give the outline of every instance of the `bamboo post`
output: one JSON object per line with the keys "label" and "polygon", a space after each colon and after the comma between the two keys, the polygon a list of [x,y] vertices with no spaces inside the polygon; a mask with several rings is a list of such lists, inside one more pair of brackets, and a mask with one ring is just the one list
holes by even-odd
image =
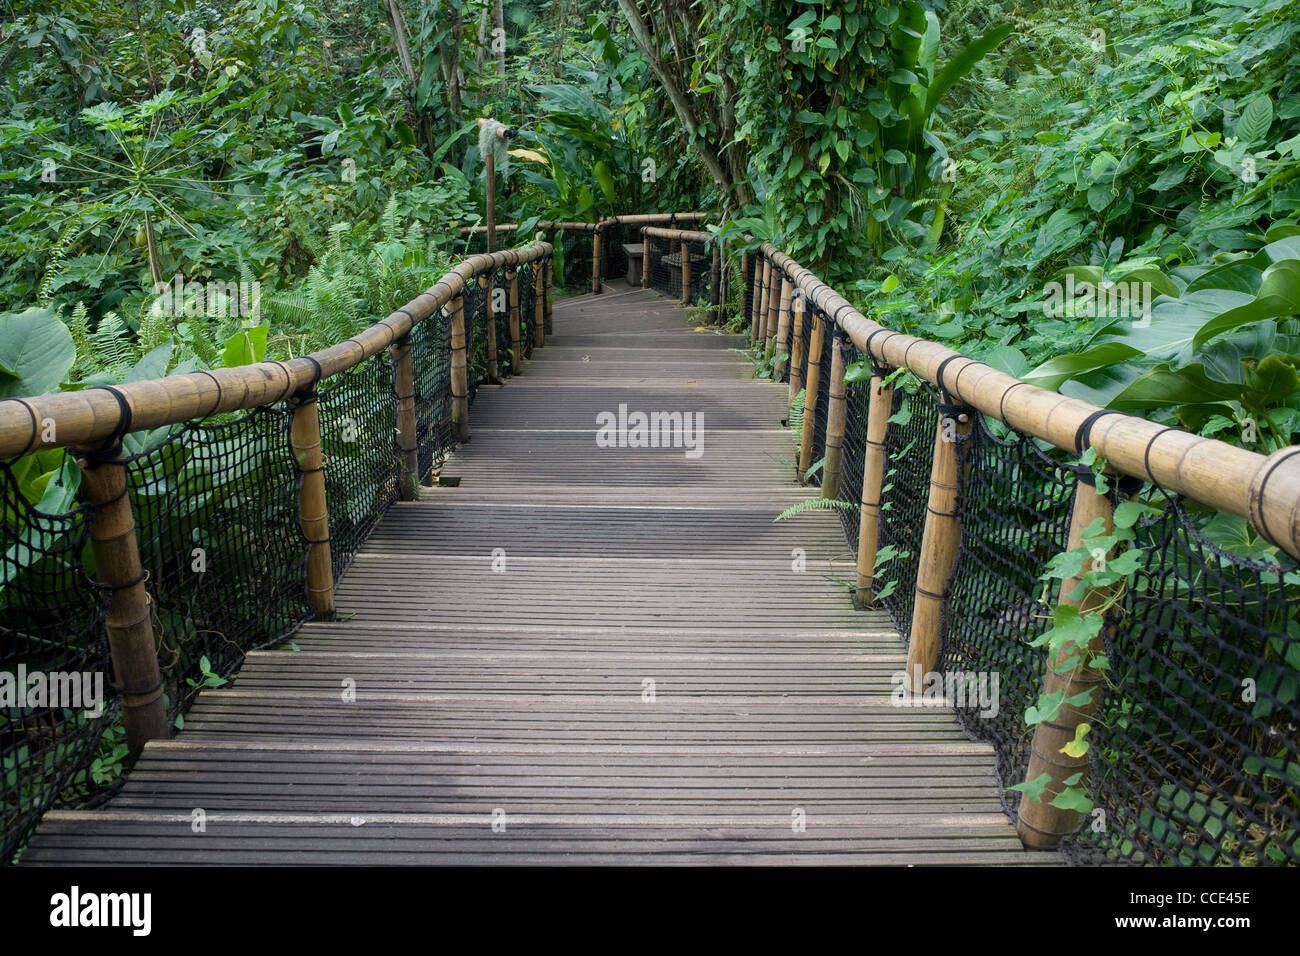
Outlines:
{"label": "bamboo post", "polygon": [[820,358],[824,345],[824,324],[818,314],[814,312],[807,365],[805,391],[806,397],[797,476],[801,482],[812,464],[812,459],[816,410],[818,405],[820,385]]}
{"label": "bamboo post", "polygon": [[763,343],[765,360],[771,358],[776,333],[781,287],[786,278],[783,270],[774,265],[769,281],[769,286],[766,304],[766,314],[763,321]]}
{"label": "bamboo post", "polygon": [[450,387],[452,399],[452,419],[456,441],[467,442],[470,438],[468,390],[466,322],[463,295],[457,295],[451,302],[451,354]]}
{"label": "bamboo post", "polygon": [[301,479],[299,497],[299,524],[308,544],[306,569],[308,597],[317,619],[328,620],[334,616],[333,577],[326,492],[317,395],[314,385],[293,395],[289,400],[292,413],[290,434],[292,451],[299,466]]}
{"label": "bamboo post", "polygon": [[681,300],[683,306],[688,306],[690,303],[690,280],[691,276],[689,248],[687,242],[683,240],[680,244],[681,266],[682,293]]}
{"label": "bamboo post", "polygon": [[792,324],[790,354],[789,394],[788,405],[792,407],[796,398],[803,387],[804,361],[803,329],[804,325],[804,297],[801,291],[795,294],[791,303]]}
{"label": "bamboo post", "polygon": [[778,309],[778,326],[774,348],[774,354],[777,360],[773,373],[773,381],[779,381],[784,378],[785,370],[785,360],[780,357],[788,354],[788,346],[789,326],[792,291],[792,283],[788,277],[782,277],[781,292]]}
{"label": "bamboo post", "polygon": [[518,375],[520,370],[522,355],[521,328],[521,321],[519,305],[519,293],[518,274],[516,270],[512,269],[507,272],[508,291],[509,329],[512,351],[510,363],[511,374]]}
{"label": "bamboo post", "polygon": [[960,470],[966,438],[972,427],[972,417],[968,410],[955,411],[941,407],[936,433],[929,494],[915,592],[914,608],[909,639],[907,671],[910,689],[914,694],[924,691],[925,677],[935,669],[939,648],[942,608],[960,541],[960,526],[957,515]]}
{"label": "bamboo post", "polygon": [[651,239],[645,232],[646,227],[642,227],[642,235],[643,243],[642,252],[643,258],[642,277],[642,284],[643,288],[649,288],[650,281],[651,259]]}
{"label": "bamboo post", "polygon": [[875,605],[874,570],[879,544],[879,520],[882,491],[887,464],[885,442],[892,405],[893,386],[886,383],[884,377],[874,374],[871,380],[863,477],[856,571],[857,583],[855,602],[859,608]]}
{"label": "bamboo post", "polygon": [[[748,252],[742,252],[741,257],[741,278],[742,300],[742,310],[745,320],[750,320],[752,312],[751,269],[752,258]],[[750,295],[750,307],[748,311],[744,311],[744,302],[746,293]]]}
{"label": "bamboo post", "polygon": [[133,758],[139,755],[147,741],[168,737],[168,721],[163,699],[163,686],[150,614],[150,603],[138,548],[134,516],[127,490],[126,470],[118,446],[77,461],[83,472],[82,495],[93,509],[91,540],[99,583],[109,589],[109,602],[105,620],[113,678],[122,691],[122,716],[129,752]]}
{"label": "bamboo post", "polygon": [[[1061,749],[1074,740],[1079,723],[1090,722],[1100,702],[1104,680],[1102,673],[1083,664],[1078,646],[1066,645],[1049,661],[1043,691],[1051,695],[1062,691],[1067,698],[1091,690],[1091,700],[1080,708],[1063,704],[1055,721],[1044,721],[1035,726],[1026,780],[1030,782],[1046,772],[1051,778],[1043,792],[1041,801],[1022,797],[1018,813],[1018,833],[1023,844],[1029,849],[1051,849],[1077,828],[1078,811],[1053,807],[1049,801],[1065,789],[1064,779],[1081,772],[1087,775],[1089,756],[1069,757]],[[1096,519],[1102,519],[1105,535],[1113,532],[1113,514],[1110,499],[1080,481],[1076,486],[1069,537],[1069,549],[1084,548],[1082,533]],[[1082,615],[1103,606],[1110,597],[1111,588],[1090,588],[1076,600],[1070,595],[1080,586],[1079,578],[1072,578],[1061,583],[1058,604],[1076,607]],[[1102,649],[1101,633],[1093,637],[1084,654],[1089,660]],[[1076,666],[1066,669],[1072,658]]]}
{"label": "bamboo post", "polygon": [[534,264],[534,315],[533,319],[534,329],[534,348],[540,348],[544,345],[545,331],[545,303],[544,270],[540,261]]}
{"label": "bamboo post", "polygon": [[751,339],[753,347],[758,347],[762,341],[763,319],[765,315],[767,290],[770,280],[772,266],[770,261],[764,256],[761,270],[756,269],[755,277],[757,281],[752,299]]}
{"label": "bamboo post", "polygon": [[495,196],[496,187],[495,162],[495,150],[489,150],[485,160],[486,198],[487,252],[490,254],[496,251]]}
{"label": "bamboo post", "polygon": [[494,297],[494,291],[491,280],[487,274],[479,275],[480,288],[485,296],[486,320],[486,351],[487,367],[486,381],[497,385],[500,381],[498,361],[498,345],[497,324]]}
{"label": "bamboo post", "polygon": [[710,302],[713,320],[714,324],[721,324],[722,320],[721,295],[722,271],[722,252],[720,244],[716,242],[713,244],[710,283]]}
{"label": "bamboo post", "polygon": [[822,475],[822,499],[834,499],[838,497],[845,421],[845,366],[842,331],[836,326],[833,332],[831,377],[829,382],[825,458]]}
{"label": "bamboo post", "polygon": [[593,234],[592,277],[592,283],[591,290],[593,294],[599,294],[601,290],[601,269],[603,236],[599,226]]}
{"label": "bamboo post", "polygon": [[413,364],[409,336],[404,336],[389,347],[393,368],[394,392],[396,403],[396,441],[401,457],[398,485],[399,499],[405,501],[416,500],[417,494],[419,469]]}

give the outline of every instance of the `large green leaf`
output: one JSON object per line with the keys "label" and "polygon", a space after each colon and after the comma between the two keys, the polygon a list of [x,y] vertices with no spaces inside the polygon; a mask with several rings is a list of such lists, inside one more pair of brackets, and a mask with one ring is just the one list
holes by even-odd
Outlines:
{"label": "large green leaf", "polygon": [[1110,400],[1108,407],[1124,411],[1137,411],[1170,406],[1210,404],[1237,400],[1243,391],[1242,386],[1218,381],[1207,376],[1202,364],[1193,364],[1175,369],[1163,363],[1141,375]]}
{"label": "large green leaf", "polygon": [[75,348],[70,332],[54,313],[45,309],[30,309],[23,312],[0,315],[0,399],[41,395],[56,391],[69,372],[75,359]]}
{"label": "large green leaf", "polygon": [[1225,311],[1204,323],[1194,336],[1193,349],[1198,349],[1206,342],[1218,335],[1243,325],[1268,319],[1300,313],[1300,260],[1291,259],[1274,263],[1264,271],[1257,296],[1252,300]]}
{"label": "large green leaf", "polygon": [[[43,559],[66,532],[56,521],[21,522],[21,530],[17,536],[17,541],[8,548],[0,565],[0,591],[23,569]],[[47,478],[42,496],[32,510],[43,515],[56,516],[70,511],[75,505],[76,493],[80,485],[81,473],[72,457],[66,455],[61,467]]]}
{"label": "large green leaf", "polygon": [[228,368],[253,364],[261,361],[266,351],[269,326],[264,324],[252,328],[240,330],[225,343],[223,354],[223,365]]}
{"label": "large green leaf", "polygon": [[1001,43],[1013,31],[1013,25],[1005,24],[994,29],[976,39],[952,58],[932,81],[927,91],[924,113],[926,117],[932,114],[945,92],[972,70],[976,63]]}
{"label": "large green leaf", "polygon": [[1111,341],[1080,352],[1055,357],[1023,375],[1023,380],[1050,390],[1058,389],[1065,382],[1083,373],[1106,367],[1139,357],[1143,354],[1140,350],[1124,343]]}
{"label": "large green leaf", "polygon": [[1246,104],[1239,117],[1236,129],[1236,137],[1249,146],[1263,142],[1273,121],[1273,105],[1267,94],[1260,94],[1252,99]]}

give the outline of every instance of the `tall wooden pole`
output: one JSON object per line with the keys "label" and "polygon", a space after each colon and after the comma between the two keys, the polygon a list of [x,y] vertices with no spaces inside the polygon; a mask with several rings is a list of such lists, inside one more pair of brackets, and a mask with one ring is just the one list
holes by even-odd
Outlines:
{"label": "tall wooden pole", "polygon": [[463,295],[458,295],[451,301],[451,355],[450,388],[452,399],[452,417],[455,439],[461,443],[470,440],[468,389],[466,320]]}
{"label": "tall wooden pole", "polygon": [[519,291],[518,274],[516,270],[512,269],[507,272],[509,319],[509,329],[512,347],[511,362],[511,374],[518,375],[521,367],[522,348],[521,321],[519,303]]}
{"label": "tall wooden pole", "polygon": [[935,670],[939,647],[943,602],[950,580],[960,541],[960,524],[958,520],[959,484],[965,439],[973,426],[969,412],[941,412],[937,425],[928,502],[915,593],[914,609],[909,638],[907,672],[910,691],[920,694],[924,689],[926,675]]}
{"label": "tall wooden pole", "polygon": [[855,601],[860,608],[875,604],[874,569],[878,551],[881,496],[887,464],[885,448],[889,418],[891,414],[893,388],[880,375],[873,375],[870,385],[870,395],[862,488],[857,560]]}
{"label": "tall wooden pole", "polygon": [[487,250],[489,254],[496,251],[496,216],[495,212],[496,202],[495,149],[488,151],[485,161],[486,193],[486,202]]}
{"label": "tall wooden pole", "polygon": [[641,280],[643,288],[649,288],[650,282],[651,260],[651,240],[649,236],[645,234],[645,227],[642,227],[642,253],[643,259]]}
{"label": "tall wooden pole", "polygon": [[95,454],[77,462],[83,471],[81,494],[93,509],[91,540],[99,583],[109,589],[109,602],[105,621],[114,681],[122,690],[122,716],[130,756],[138,756],[147,741],[168,737],[168,721],[163,699],[163,686],[150,615],[150,603],[138,549],[134,516],[127,490],[126,470],[117,447],[104,459]]}
{"label": "tall wooden pole", "polygon": [[300,468],[299,522],[308,547],[306,572],[308,597],[317,619],[326,620],[334,617],[333,577],[325,480],[316,390],[313,386],[292,396],[289,401],[292,412],[290,435],[292,450]]}
{"label": "tall wooden pole", "polygon": [[405,336],[388,347],[393,367],[394,393],[396,400],[396,440],[402,461],[398,481],[399,500],[408,501],[416,500],[417,495],[419,470],[414,380],[412,354],[409,336]]}
{"label": "tall wooden pole", "polygon": [[599,227],[593,233],[592,272],[591,289],[593,294],[599,294],[601,290],[601,272],[603,239],[602,232]]}
{"label": "tall wooden pole", "polygon": [[[1018,832],[1023,844],[1030,849],[1051,849],[1077,828],[1078,811],[1054,807],[1049,802],[1064,789],[1066,779],[1081,772],[1086,776],[1090,760],[1088,754],[1070,758],[1061,749],[1074,740],[1079,724],[1091,721],[1099,705],[1104,686],[1104,675],[1088,665],[1102,649],[1102,635],[1097,634],[1082,653],[1076,645],[1064,645],[1049,661],[1043,689],[1046,694],[1063,693],[1066,699],[1091,690],[1091,701],[1078,707],[1063,704],[1055,720],[1036,724],[1032,742],[1026,780],[1031,782],[1046,772],[1051,778],[1038,801],[1022,795],[1018,812]],[[1070,550],[1085,547],[1082,532],[1095,520],[1101,519],[1104,535],[1113,533],[1113,511],[1108,496],[1098,494],[1091,485],[1079,482],[1076,487],[1068,542]],[[1077,599],[1070,596],[1081,584],[1077,577],[1062,582],[1058,599],[1059,605],[1076,607],[1082,615],[1100,608],[1110,599],[1113,588],[1090,588]]]}
{"label": "tall wooden pole", "polygon": [[691,279],[690,252],[688,245],[684,240],[680,243],[681,273],[682,290],[681,301],[684,306],[690,305],[690,283]]}
{"label": "tall wooden pole", "polygon": [[840,482],[840,473],[845,423],[845,364],[842,332],[837,326],[833,332],[831,377],[829,382],[825,458],[822,476],[822,499],[834,499],[838,497]]}
{"label": "tall wooden pole", "polygon": [[812,464],[813,445],[815,436],[815,418],[819,400],[820,380],[820,360],[824,345],[824,325],[818,314],[814,311],[805,379],[805,408],[797,475],[798,479],[802,482]]}

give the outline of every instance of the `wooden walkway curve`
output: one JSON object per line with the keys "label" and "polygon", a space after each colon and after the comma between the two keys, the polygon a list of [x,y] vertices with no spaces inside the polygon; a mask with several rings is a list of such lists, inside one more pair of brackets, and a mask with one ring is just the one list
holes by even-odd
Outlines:
{"label": "wooden walkway curve", "polygon": [[[230,687],[203,692],[177,739],[149,744],[124,789],[104,810],[48,813],[23,858],[28,864],[469,863],[1048,863],[1057,856],[1025,853],[999,804],[991,747],[966,740],[949,711],[892,707],[890,675],[904,667],[905,650],[884,612],[856,612],[838,578],[850,579],[853,565],[835,514],[816,512],[774,525],[773,516],[809,493],[792,482],[794,445],[783,424],[787,387],[753,380],[740,337],[694,330],[675,301],[616,283],[603,294],[557,301],[554,335],[518,378],[481,390],[473,409],[473,437],[442,470],[462,481],[391,508],[338,588],[339,622],[304,626],[293,649],[251,653]],[[680,448],[600,448],[595,441],[596,416],[630,410],[704,413],[704,454],[693,459]],[[807,572],[792,569],[799,548],[806,553]]]}

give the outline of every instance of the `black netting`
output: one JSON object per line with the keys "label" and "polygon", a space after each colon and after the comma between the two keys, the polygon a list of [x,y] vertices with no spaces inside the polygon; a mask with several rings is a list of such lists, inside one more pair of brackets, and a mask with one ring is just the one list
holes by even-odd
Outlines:
{"label": "black netting", "polygon": [[1082,830],[1062,847],[1071,862],[1129,861],[1168,864],[1300,864],[1300,573],[1293,559],[1252,560],[1224,551],[1196,528],[1235,529],[1243,540],[1244,521],[1222,515],[1192,514],[1179,500],[1155,490],[1160,515],[1138,524],[1135,546],[1142,549],[1143,561],[1104,639],[1111,676],[1092,730],[1090,794],[1105,817],[1086,816]]}
{"label": "black netting", "polygon": [[927,383],[910,387],[899,380],[893,390],[891,415],[885,439],[886,469],[882,486],[878,560],[875,581],[876,592],[905,641],[909,639],[924,526],[938,417],[938,399],[936,391]]}
{"label": "black netting", "polygon": [[673,251],[674,242],[660,236],[643,234],[643,240],[649,247],[650,260],[648,270],[648,284],[651,289],[679,298],[681,293],[680,274],[680,258],[674,268],[666,259]]}
{"label": "black netting", "polygon": [[304,548],[297,517],[298,470],[289,440],[290,412],[279,403],[202,422],[186,423],[145,438],[145,449],[130,459],[127,466],[141,559],[151,600],[160,664],[166,680],[170,715],[186,710],[198,690],[187,682],[200,679],[199,661],[206,656],[214,672],[227,676],[237,668],[247,650],[277,641],[297,627],[308,615],[304,584]]}
{"label": "black netting", "polygon": [[[998,707],[957,706],[958,719],[971,737],[994,743],[998,777],[1004,788],[1024,780],[1032,733],[1022,717],[1043,687],[1046,654],[1028,643],[1050,625],[1050,609],[1038,601],[1043,589],[1039,578],[1050,559],[1067,548],[1075,480],[1073,471],[1041,449],[1037,441],[994,425],[1009,437],[998,437],[983,416],[977,415],[964,451],[965,472],[959,505],[961,542],[945,606],[940,671],[998,676]],[[1007,812],[1014,816],[1021,793],[1004,790],[1001,795]]]}
{"label": "black netting", "polygon": [[449,316],[446,310],[441,310],[413,328],[409,338],[415,391],[416,435],[419,466],[418,478],[422,482],[427,480],[433,469],[441,465],[453,443],[452,400],[450,384],[451,353]]}
{"label": "black netting", "polygon": [[[841,450],[841,465],[838,497],[857,506],[861,504],[870,398],[870,380],[869,373],[867,378],[845,383],[845,430]],[[847,540],[856,553],[860,526],[860,510],[839,510]],[[851,369],[862,360],[862,356],[849,338],[844,335],[842,342],[846,370]]]}
{"label": "black netting", "polygon": [[601,228],[602,244],[601,277],[605,282],[626,277],[629,268],[628,255],[623,245],[638,242],[639,234],[634,234],[634,228],[620,223],[608,223]]}
{"label": "black netting", "polygon": [[562,274],[557,277],[557,284],[565,294],[585,294],[591,291],[593,247],[593,232],[584,230],[562,230],[549,240],[558,246],[562,253]]}
{"label": "black netting", "polygon": [[536,306],[538,298],[536,288],[537,269],[535,263],[528,262],[518,268],[519,303],[519,308],[522,350],[525,357],[530,357],[533,351],[537,326]]}
{"label": "black netting", "polygon": [[392,364],[387,350],[322,384],[319,390],[320,433],[324,458],[327,504],[330,521],[331,556],[336,580],[345,571],[387,506],[397,498],[400,464],[396,441]]}
{"label": "black netting", "polygon": [[504,265],[493,274],[489,306],[496,331],[498,374],[502,380],[511,374],[511,357],[514,350],[511,333],[509,292],[510,286],[508,269]]}
{"label": "black netting", "polygon": [[[89,547],[91,513],[58,493],[58,489],[73,490],[80,476],[61,449],[0,463],[0,486],[3,490],[3,548],[0,554],[0,671],[8,682],[0,719],[0,866],[10,863],[46,809],[78,805],[103,794],[109,776],[94,764],[102,748],[111,753],[119,735],[104,736],[117,720],[119,700],[110,683],[107,641],[103,623],[107,595],[93,585],[95,561]],[[91,675],[91,686],[79,688],[95,696],[94,680],[99,680],[104,702],[104,712],[95,718],[86,707],[51,706],[78,702],[70,697],[35,693],[37,686],[27,686],[27,674]],[[46,514],[35,508],[40,503],[62,502],[57,513]],[[44,494],[51,481],[57,487]]]}

